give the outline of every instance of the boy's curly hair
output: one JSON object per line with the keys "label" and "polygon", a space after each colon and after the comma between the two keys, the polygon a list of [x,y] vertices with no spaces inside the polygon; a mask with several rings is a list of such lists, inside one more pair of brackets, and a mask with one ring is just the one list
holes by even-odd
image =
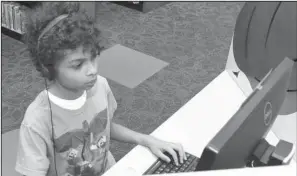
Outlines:
{"label": "boy's curly hair", "polygon": [[[84,51],[90,51],[93,58],[94,57],[100,54],[101,49],[99,42],[100,32],[95,26],[95,21],[88,16],[81,8],[81,4],[77,2],[63,2],[43,2],[32,10],[28,11],[27,15],[26,29],[24,37],[25,42],[32,57],[33,62],[39,72],[47,79],[52,80],[55,78],[55,72],[54,67],[64,56],[66,49],[74,50],[83,45]],[[46,26],[55,18],[66,13],[69,16],[57,23],[57,24],[43,35],[40,39],[38,47],[38,38]],[[48,70],[49,74],[47,74],[42,68],[42,64]]]}

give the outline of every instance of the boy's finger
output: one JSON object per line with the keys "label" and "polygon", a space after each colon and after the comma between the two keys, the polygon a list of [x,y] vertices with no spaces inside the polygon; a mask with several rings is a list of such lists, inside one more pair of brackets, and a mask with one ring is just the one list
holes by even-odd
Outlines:
{"label": "boy's finger", "polygon": [[181,163],[183,163],[184,161],[185,156],[184,158],[185,154],[182,148],[179,150],[178,149],[179,154],[179,158]]}
{"label": "boy's finger", "polygon": [[157,157],[158,157],[164,161],[169,163],[171,161],[169,157],[164,154],[163,152],[159,151],[156,153]]}
{"label": "boy's finger", "polygon": [[174,161],[177,166],[179,165],[177,154],[174,150],[173,148],[168,148],[166,151],[171,155]]}
{"label": "boy's finger", "polygon": [[176,145],[175,143],[174,148],[179,154],[179,158],[181,163],[183,163],[184,160],[186,160],[186,155],[184,150],[182,146],[183,145],[177,144]]}
{"label": "boy's finger", "polygon": [[181,162],[183,163],[184,160],[186,160],[186,155],[184,150],[182,146],[183,145],[179,145],[179,153]]}

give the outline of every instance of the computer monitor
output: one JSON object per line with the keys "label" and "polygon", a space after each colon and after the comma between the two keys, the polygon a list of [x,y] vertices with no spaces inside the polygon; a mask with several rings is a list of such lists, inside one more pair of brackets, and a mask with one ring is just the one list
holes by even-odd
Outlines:
{"label": "computer monitor", "polygon": [[262,80],[233,116],[207,145],[204,150],[196,168],[197,171],[206,170],[228,169],[245,167],[248,159],[261,139],[264,138],[272,126],[284,101],[289,84],[292,70],[295,62],[286,57],[273,71],[271,70]]}

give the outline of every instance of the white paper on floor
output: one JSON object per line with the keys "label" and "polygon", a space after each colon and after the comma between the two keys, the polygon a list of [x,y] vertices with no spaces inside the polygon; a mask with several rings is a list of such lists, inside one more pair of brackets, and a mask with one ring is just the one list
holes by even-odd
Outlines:
{"label": "white paper on floor", "polygon": [[98,72],[99,70],[99,75],[112,80],[129,88],[134,88],[151,76],[159,71],[163,68],[168,65],[168,63],[150,56],[118,44],[102,52],[99,61]]}

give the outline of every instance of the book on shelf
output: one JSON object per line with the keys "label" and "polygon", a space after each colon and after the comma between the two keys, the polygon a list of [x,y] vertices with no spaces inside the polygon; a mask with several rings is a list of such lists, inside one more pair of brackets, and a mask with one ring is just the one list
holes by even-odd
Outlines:
{"label": "book on shelf", "polygon": [[5,12],[5,27],[9,29],[10,29],[9,13],[8,6],[8,2],[3,2],[3,4]]}
{"label": "book on shelf", "polygon": [[25,11],[25,7],[20,7],[20,23],[21,21],[20,26],[21,33],[24,33],[25,31],[25,22],[27,17],[26,16]]}
{"label": "book on shelf", "polygon": [[15,5],[13,4],[11,4],[12,17],[11,26],[12,24],[12,28],[15,32],[16,31],[15,28],[16,30],[15,21],[15,8],[14,10]]}
{"label": "book on shelf", "polygon": [[9,18],[9,21],[10,25],[9,23],[10,29],[14,30],[13,21],[14,20],[13,17],[13,10],[12,12],[13,5],[10,3],[8,3]]}
{"label": "book on shelf", "polygon": [[5,27],[6,27],[6,24],[5,19],[6,21],[5,16],[5,10],[4,5],[5,4],[1,3],[1,25]]}
{"label": "book on shelf", "polygon": [[2,9],[2,16],[1,20],[2,22],[2,26],[6,27],[6,11],[4,2],[1,3]]}
{"label": "book on shelf", "polygon": [[24,28],[25,22],[24,24],[25,16],[25,8],[21,5],[15,2],[3,2],[1,3],[2,13],[2,27],[4,27],[12,31],[22,34],[24,33]]}
{"label": "book on shelf", "polygon": [[5,10],[6,10],[3,1],[1,4],[1,15],[2,13],[1,24],[2,26],[6,27],[6,17],[5,12],[6,14]]}
{"label": "book on shelf", "polygon": [[23,31],[21,29],[21,11],[19,6],[15,6],[15,24],[16,28],[15,28],[18,33],[23,33]]}

